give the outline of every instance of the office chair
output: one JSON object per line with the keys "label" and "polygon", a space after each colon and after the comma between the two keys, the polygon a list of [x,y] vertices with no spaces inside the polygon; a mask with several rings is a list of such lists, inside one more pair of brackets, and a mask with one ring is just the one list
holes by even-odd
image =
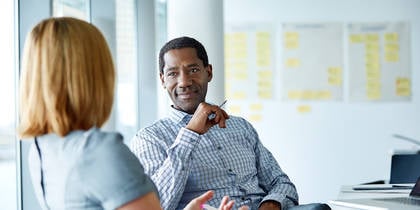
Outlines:
{"label": "office chair", "polygon": [[321,203],[311,203],[309,204],[304,204],[296,206],[289,208],[291,210],[331,210],[331,209],[327,204]]}

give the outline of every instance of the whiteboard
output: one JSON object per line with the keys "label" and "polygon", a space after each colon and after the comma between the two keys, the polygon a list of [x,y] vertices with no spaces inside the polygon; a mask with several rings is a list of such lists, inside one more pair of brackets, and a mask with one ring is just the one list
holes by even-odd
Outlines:
{"label": "whiteboard", "polygon": [[[358,0],[346,1],[324,0],[295,0],[291,1],[279,0],[225,0],[224,5],[224,16],[225,26],[260,23],[269,24],[278,29],[287,23],[319,22],[324,23],[373,23],[404,22],[410,25],[410,32],[409,60],[411,84],[411,92],[409,100],[365,101],[349,100],[348,44],[343,46],[342,91],[342,100],[333,100],[285,101],[278,97],[267,100],[256,98],[228,101],[228,106],[233,106],[237,113],[241,113],[252,122],[259,134],[262,142],[273,154],[282,168],[296,185],[301,203],[322,202],[337,198],[341,186],[355,184],[389,178],[390,174],[391,151],[397,149],[413,149],[412,144],[393,138],[391,134],[400,134],[420,140],[420,100],[416,94],[420,91],[420,58],[420,40],[420,0]],[[275,42],[275,68],[279,69],[283,55],[281,39],[277,32]],[[281,87],[280,83],[276,83],[274,93],[278,94]],[[272,75],[279,75],[277,71]]]}

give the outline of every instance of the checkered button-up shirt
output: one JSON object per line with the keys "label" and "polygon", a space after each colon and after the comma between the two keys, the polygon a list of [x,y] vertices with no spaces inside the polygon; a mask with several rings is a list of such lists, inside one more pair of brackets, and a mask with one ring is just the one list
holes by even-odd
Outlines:
{"label": "checkered button-up shirt", "polygon": [[208,190],[214,190],[215,196],[208,204],[218,207],[224,194],[235,200],[235,208],[247,204],[252,210],[257,208],[263,201],[272,200],[280,202],[284,210],[298,203],[298,197],[295,186],[281,169],[271,153],[262,145],[256,132],[250,123],[242,118],[231,116],[226,122],[226,128],[220,128],[214,125],[207,133],[200,135],[185,128],[192,116],[172,108],[168,117],[160,120],[138,132],[131,142],[131,150],[139,159],[147,174],[151,177],[158,189],[162,207],[166,210],[181,209],[190,201]]}

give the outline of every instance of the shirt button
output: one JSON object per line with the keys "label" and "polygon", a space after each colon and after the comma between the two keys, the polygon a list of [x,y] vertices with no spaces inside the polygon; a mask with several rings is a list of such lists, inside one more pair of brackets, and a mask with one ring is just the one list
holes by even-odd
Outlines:
{"label": "shirt button", "polygon": [[245,199],[244,195],[243,197],[242,195],[241,200],[244,201]]}
{"label": "shirt button", "polygon": [[228,172],[232,173],[234,171],[232,169],[228,169]]}
{"label": "shirt button", "polygon": [[218,146],[217,149],[220,150],[223,148],[220,146]]}

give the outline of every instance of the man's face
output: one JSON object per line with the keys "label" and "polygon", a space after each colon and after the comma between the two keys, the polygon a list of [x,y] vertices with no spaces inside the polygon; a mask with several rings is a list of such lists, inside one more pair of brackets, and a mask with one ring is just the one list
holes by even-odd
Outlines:
{"label": "man's face", "polygon": [[167,91],[173,102],[176,109],[181,110],[190,114],[193,114],[200,103],[205,101],[208,82],[210,82],[212,78],[212,66],[210,65],[204,68],[203,61],[198,58],[195,48],[182,48],[180,49],[176,49],[170,50],[164,54],[164,62],[163,73],[160,74],[160,78],[163,86]]}

